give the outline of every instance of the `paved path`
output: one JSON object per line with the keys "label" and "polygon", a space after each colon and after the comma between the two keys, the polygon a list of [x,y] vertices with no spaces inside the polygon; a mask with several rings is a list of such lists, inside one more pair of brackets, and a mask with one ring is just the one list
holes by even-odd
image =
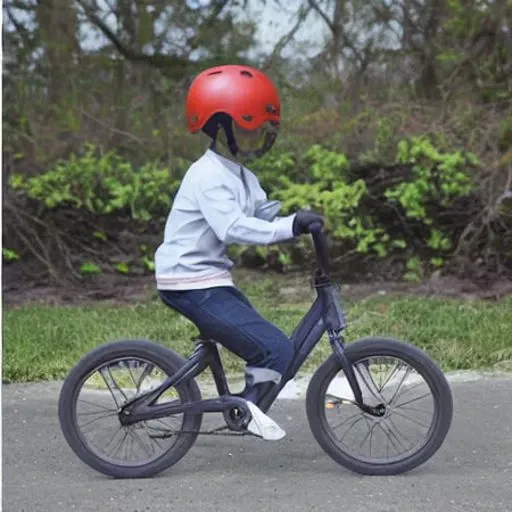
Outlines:
{"label": "paved path", "polygon": [[496,378],[478,381],[454,383],[455,413],[453,426],[442,449],[423,466],[405,475],[392,477],[363,477],[349,472],[335,463],[322,452],[309,431],[302,400],[279,400],[271,411],[288,432],[288,437],[276,444],[249,438],[241,439],[202,437],[178,465],[152,479],[140,480],[115,480],[104,477],[81,463],[66,445],[59,428],[56,408],[59,385],[3,385],[3,512],[113,511],[134,512],[163,510],[181,512],[299,511],[402,512],[512,512],[512,379]]}

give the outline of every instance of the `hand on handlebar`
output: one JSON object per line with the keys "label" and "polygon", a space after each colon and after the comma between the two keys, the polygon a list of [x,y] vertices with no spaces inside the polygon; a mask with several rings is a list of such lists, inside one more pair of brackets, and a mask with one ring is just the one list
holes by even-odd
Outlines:
{"label": "hand on handlebar", "polygon": [[318,226],[318,225],[323,226],[324,221],[321,215],[311,211],[302,210],[297,212],[293,224],[293,232],[294,236],[298,236],[304,234],[310,233],[313,227]]}

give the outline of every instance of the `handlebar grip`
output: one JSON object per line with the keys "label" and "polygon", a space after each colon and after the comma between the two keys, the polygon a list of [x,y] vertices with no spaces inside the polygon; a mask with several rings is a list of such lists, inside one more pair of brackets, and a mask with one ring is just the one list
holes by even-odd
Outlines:
{"label": "handlebar grip", "polygon": [[312,233],[320,233],[322,230],[323,224],[320,222],[316,222],[312,224],[311,223],[309,230]]}

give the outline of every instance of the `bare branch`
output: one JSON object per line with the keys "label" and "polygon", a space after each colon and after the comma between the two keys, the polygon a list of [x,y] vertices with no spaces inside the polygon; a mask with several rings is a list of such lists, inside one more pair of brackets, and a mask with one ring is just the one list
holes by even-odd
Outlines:
{"label": "bare branch", "polygon": [[334,34],[336,32],[336,28],[332,21],[329,18],[324,11],[322,11],[318,4],[315,0],[308,0],[309,6],[319,14],[330,29]]}
{"label": "bare branch", "polygon": [[297,32],[307,17],[311,10],[310,6],[306,7],[302,5],[299,10],[297,20],[295,24],[290,31],[286,34],[282,36],[276,44],[267,61],[263,66],[263,69],[267,69],[271,68],[276,58],[278,58],[283,50],[290,42],[294,37]]}
{"label": "bare branch", "polygon": [[11,10],[11,5],[3,5],[6,9],[9,18],[15,29],[20,35],[23,40],[26,44],[30,42],[30,36],[29,32],[26,27],[22,25]]}
{"label": "bare branch", "polygon": [[9,8],[14,8],[18,10],[31,11],[32,11],[37,7],[34,5],[27,4],[26,1],[20,1],[12,0],[9,4],[4,1],[3,6],[8,9]]}
{"label": "bare branch", "polygon": [[127,137],[141,145],[144,144],[144,141],[132,134],[114,127],[103,121],[93,116],[81,108],[78,109],[82,114],[98,124],[104,127],[113,132]]}
{"label": "bare branch", "polygon": [[196,35],[189,40],[188,41],[189,47],[193,50],[198,48],[201,44],[201,30],[206,28],[210,28],[214,23],[229,2],[229,0],[216,0],[214,4],[212,11],[200,26]]}
{"label": "bare branch", "polygon": [[170,69],[183,71],[188,65],[188,60],[180,57],[160,54],[156,54],[150,55],[138,52],[121,41],[108,26],[94,11],[85,0],[77,0],[90,22],[94,24],[116,48],[120,54],[128,60],[136,62],[143,62],[154,67],[162,69]]}

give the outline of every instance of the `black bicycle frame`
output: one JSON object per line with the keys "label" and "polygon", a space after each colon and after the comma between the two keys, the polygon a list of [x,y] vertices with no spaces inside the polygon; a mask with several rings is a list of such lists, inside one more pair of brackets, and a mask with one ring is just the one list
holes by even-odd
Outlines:
{"label": "black bicycle frame", "polygon": [[[231,395],[216,343],[212,340],[198,340],[195,350],[178,372],[168,378],[157,388],[126,403],[119,414],[125,424],[146,420],[161,418],[175,414],[186,413],[222,412],[235,407],[246,413],[246,401],[242,398]],[[317,297],[313,304],[293,332],[291,338],[295,348],[295,354],[280,384],[271,387],[258,401],[257,406],[265,412],[269,409],[286,383],[294,377],[315,346],[327,331],[333,351],[339,359],[354,394],[355,401],[361,408],[366,408],[362,400],[362,394],[351,364],[347,360],[344,353],[344,341],[341,333],[346,326],[345,317],[342,307],[338,290],[330,278],[330,267],[326,240],[321,229],[321,225],[316,225],[312,233],[318,265],[314,280]],[[155,404],[159,397],[172,386],[186,385],[186,381],[195,377],[208,367],[211,369],[219,397],[195,402]]]}

